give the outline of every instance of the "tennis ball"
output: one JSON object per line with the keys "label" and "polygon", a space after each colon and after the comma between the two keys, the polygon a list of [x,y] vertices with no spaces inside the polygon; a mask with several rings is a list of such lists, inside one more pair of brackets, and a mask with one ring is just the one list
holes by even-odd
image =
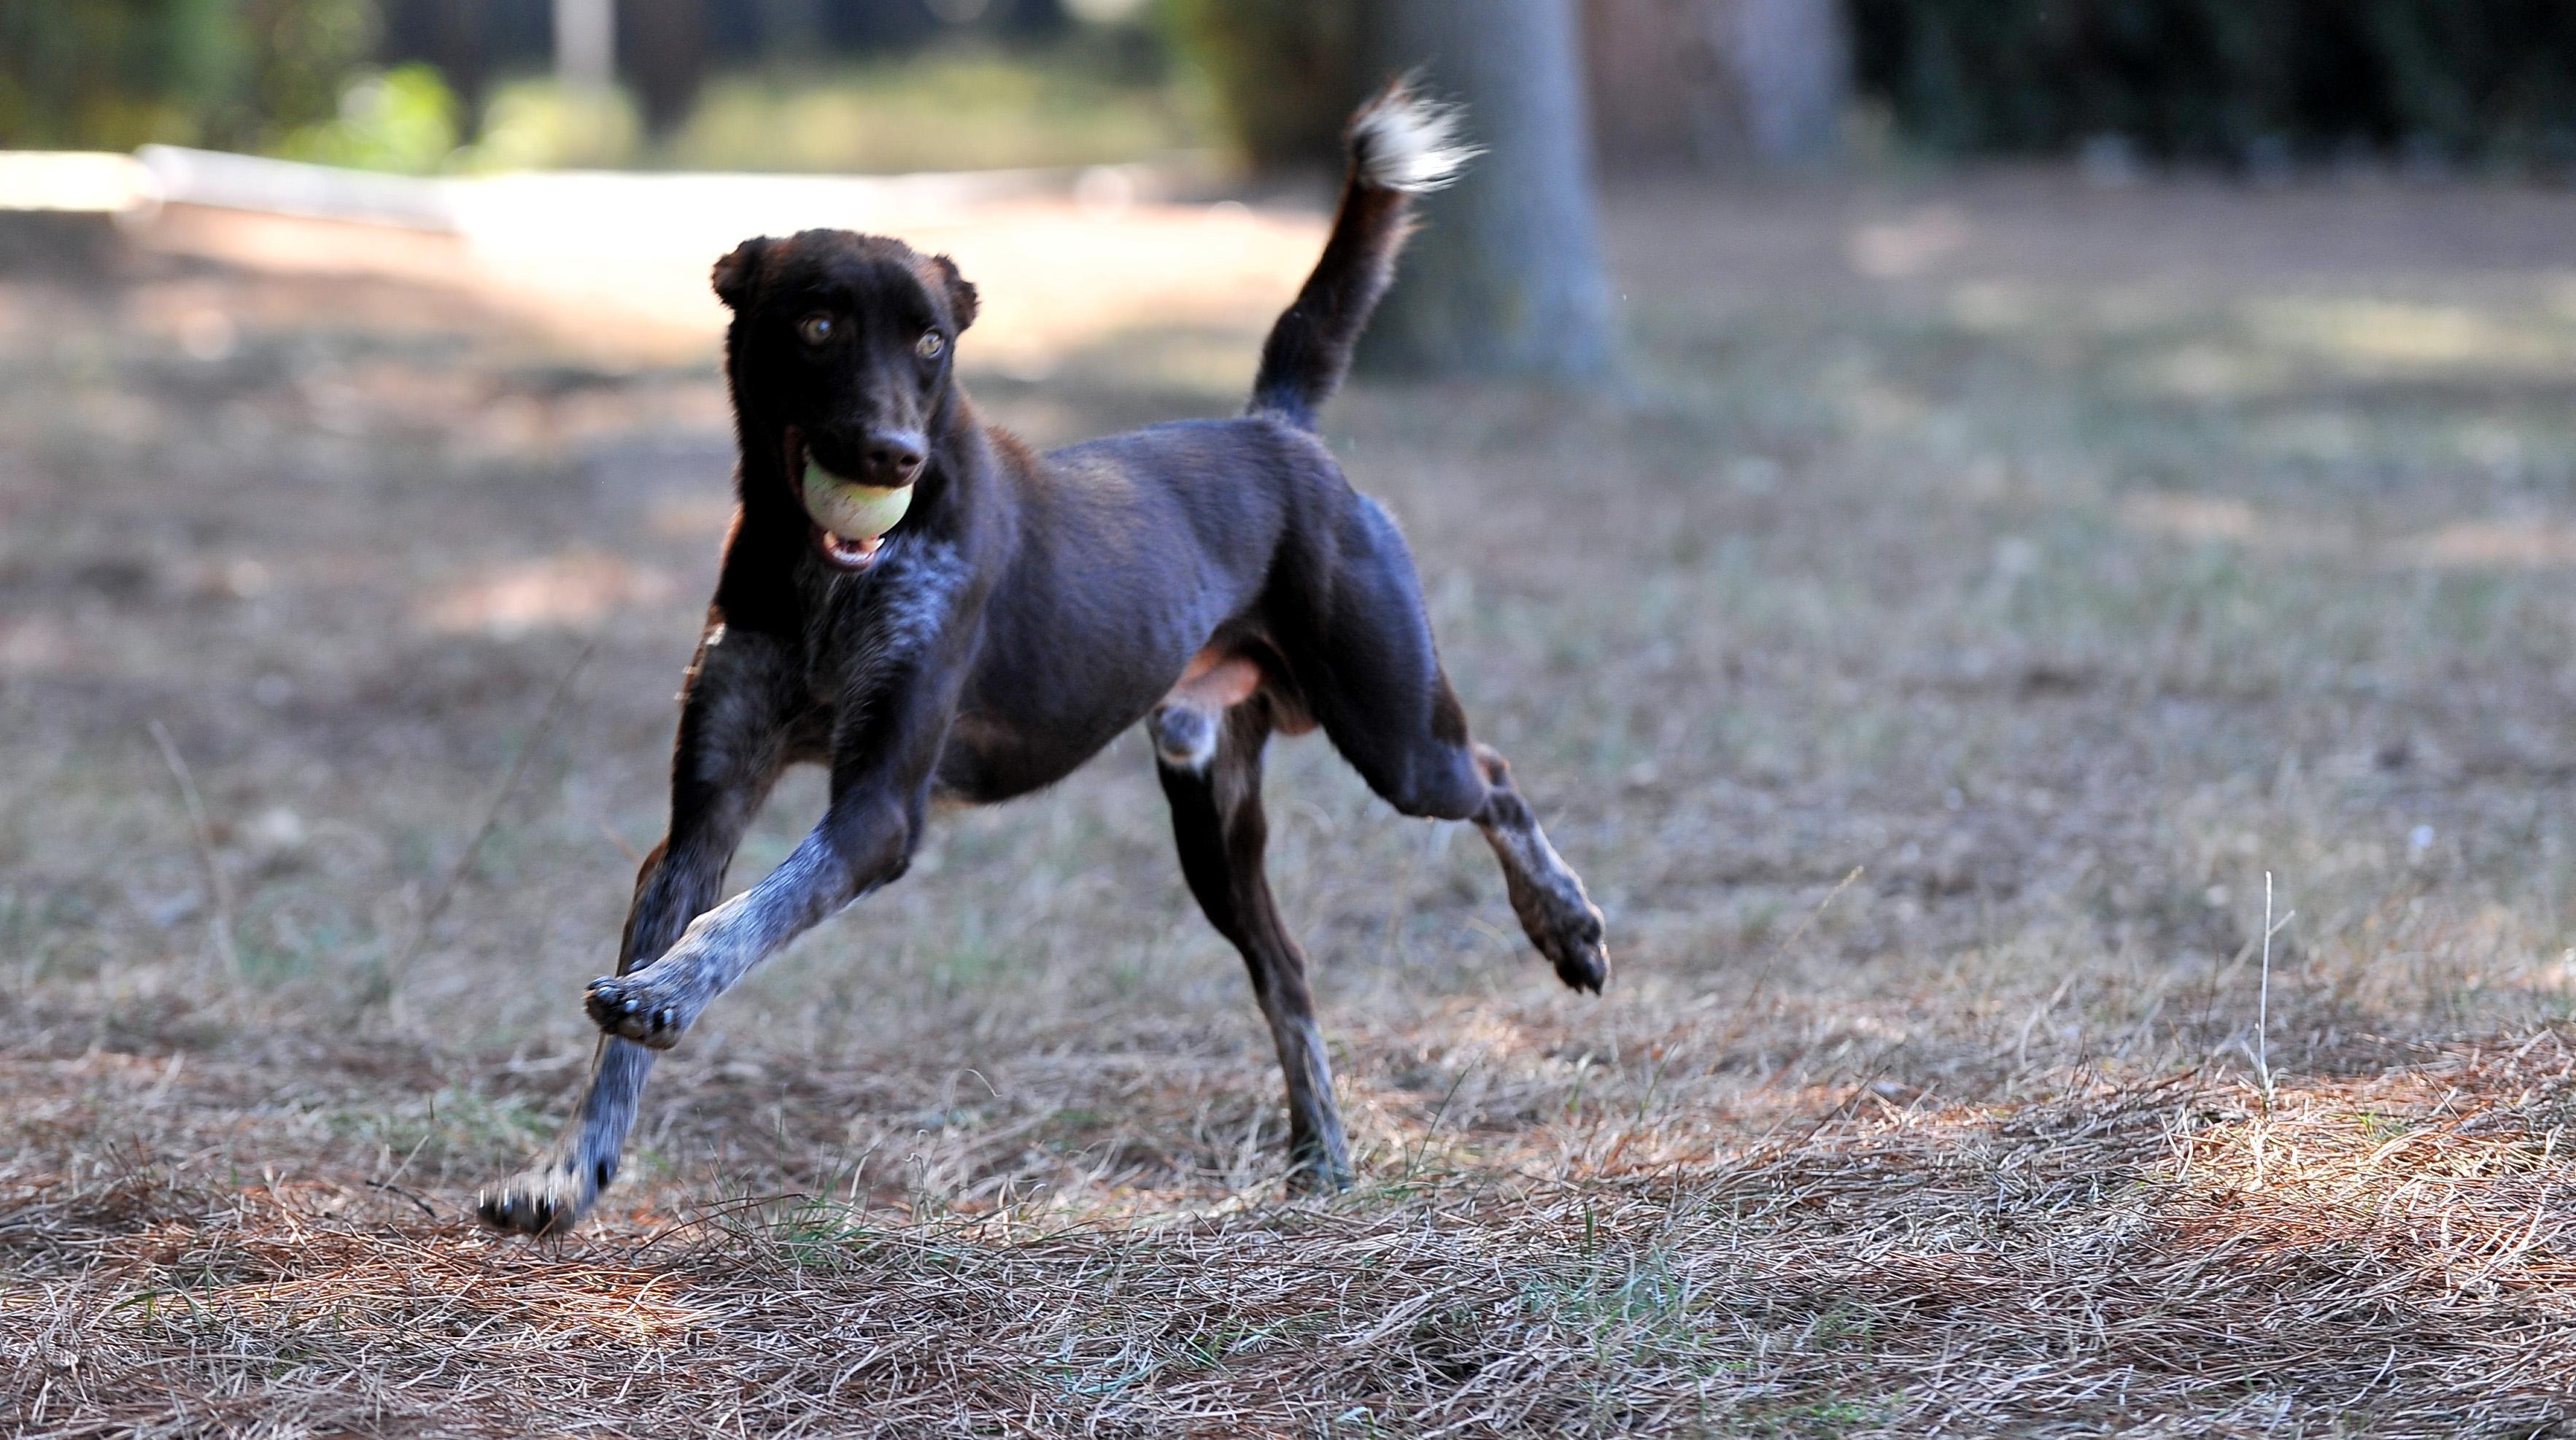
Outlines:
{"label": "tennis ball", "polygon": [[811,517],[831,533],[853,540],[874,539],[892,528],[907,512],[913,492],[913,486],[889,487],[862,485],[839,476],[808,460],[802,484],[803,501]]}

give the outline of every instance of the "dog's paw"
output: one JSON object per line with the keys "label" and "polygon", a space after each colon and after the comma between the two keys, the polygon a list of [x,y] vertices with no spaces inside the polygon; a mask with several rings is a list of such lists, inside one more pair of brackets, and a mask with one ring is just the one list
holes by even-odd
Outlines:
{"label": "dog's paw", "polygon": [[1551,963],[1563,983],[1576,990],[1600,993],[1610,973],[1603,916],[1569,872],[1553,876],[1530,878],[1507,877],[1507,888],[1514,910],[1532,944]]}
{"label": "dog's paw", "polygon": [[586,1012],[604,1032],[656,1049],[667,1049],[676,1044],[690,1022],[679,1000],[654,984],[647,971],[621,976],[600,977],[589,984],[585,997]]}
{"label": "dog's paw", "polygon": [[484,1225],[508,1233],[535,1236],[562,1234],[576,1224],[594,1202],[605,1179],[596,1169],[573,1160],[558,1159],[525,1170],[478,1197],[477,1211]]}
{"label": "dog's paw", "polygon": [[1599,910],[1585,901],[1578,911],[1566,910],[1553,913],[1544,932],[1534,926],[1529,930],[1535,942],[1565,984],[1574,989],[1600,994],[1611,970],[1604,940],[1604,920]]}

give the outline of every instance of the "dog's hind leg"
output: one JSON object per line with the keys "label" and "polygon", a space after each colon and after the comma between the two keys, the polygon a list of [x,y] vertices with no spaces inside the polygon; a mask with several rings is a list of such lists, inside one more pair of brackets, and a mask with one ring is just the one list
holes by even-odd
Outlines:
{"label": "dog's hind leg", "polygon": [[[720,895],[726,870],[743,833],[787,759],[797,676],[792,655],[768,637],[711,630],[693,666],[674,761],[670,832],[642,863],[619,954],[618,972],[625,973],[659,958]],[[571,1227],[613,1178],[656,1052],[626,1039],[602,1037],[575,1117],[543,1157],[480,1198],[483,1221],[503,1230],[542,1235]]]}
{"label": "dog's hind leg", "polygon": [[[1603,918],[1579,877],[1556,851],[1513,781],[1508,763],[1495,748],[1464,739],[1464,720],[1438,721],[1428,730],[1414,732],[1400,766],[1379,769],[1358,760],[1328,714],[1323,723],[1372,786],[1401,812],[1416,817],[1472,821],[1486,840],[1502,870],[1508,900],[1527,937],[1568,987],[1599,993],[1609,974]],[[1459,708],[1444,676],[1433,674],[1435,715],[1459,716]],[[1367,748],[1374,761],[1386,747],[1387,731],[1371,729]],[[1458,738],[1446,735],[1454,722]]]}
{"label": "dog's hind leg", "polygon": [[1262,753],[1272,729],[1269,699],[1259,694],[1223,710],[1182,693],[1156,711],[1149,721],[1185,878],[1210,922],[1242,953],[1285,1073],[1290,1119],[1290,1185],[1301,1190],[1332,1191],[1348,1186],[1350,1175],[1347,1145],[1333,1094],[1330,1066],[1313,1014],[1304,956],[1281,920],[1265,874],[1266,818],[1261,804]]}
{"label": "dog's hind leg", "polygon": [[1509,900],[1529,939],[1569,987],[1598,992],[1609,975],[1603,920],[1579,877],[1550,844],[1499,752],[1471,740],[1465,715],[1438,662],[1409,549],[1375,502],[1356,497],[1333,537],[1335,564],[1324,598],[1285,596],[1275,633],[1305,705],[1338,749],[1376,793],[1406,815],[1475,823],[1503,870]]}

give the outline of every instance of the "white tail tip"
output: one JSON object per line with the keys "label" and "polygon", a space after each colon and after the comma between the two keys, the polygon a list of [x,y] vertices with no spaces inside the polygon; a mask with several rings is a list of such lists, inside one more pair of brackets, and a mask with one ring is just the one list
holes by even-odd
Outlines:
{"label": "white tail tip", "polygon": [[1452,182],[1468,160],[1483,152],[1464,142],[1460,134],[1464,113],[1460,106],[1424,100],[1413,94],[1407,82],[1400,80],[1364,107],[1354,118],[1350,131],[1353,156],[1363,181],[1373,187],[1412,193],[1436,190]]}

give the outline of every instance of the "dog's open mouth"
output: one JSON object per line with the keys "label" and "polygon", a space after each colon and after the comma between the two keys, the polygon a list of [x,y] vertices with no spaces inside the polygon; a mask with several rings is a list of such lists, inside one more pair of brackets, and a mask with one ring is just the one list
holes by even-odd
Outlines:
{"label": "dog's open mouth", "polygon": [[888,532],[909,509],[913,486],[888,487],[866,484],[835,473],[806,455],[800,434],[791,429],[787,436],[789,474],[796,476],[800,499],[812,523],[812,533],[817,552],[827,564],[845,571],[863,570],[873,563]]}
{"label": "dog's open mouth", "polygon": [[859,538],[846,537],[816,524],[811,528],[818,551],[826,562],[840,569],[853,571],[865,569],[873,562],[882,542],[882,536]]}

